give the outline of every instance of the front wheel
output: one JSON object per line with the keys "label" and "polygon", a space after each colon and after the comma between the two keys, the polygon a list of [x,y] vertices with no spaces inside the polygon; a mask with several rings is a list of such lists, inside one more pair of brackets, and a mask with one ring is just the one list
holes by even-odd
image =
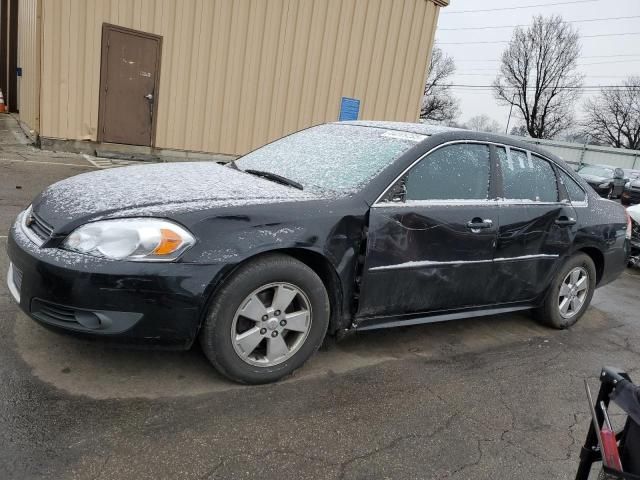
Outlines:
{"label": "front wheel", "polygon": [[291,373],[298,368],[319,348],[328,328],[330,310],[328,296],[322,281],[312,269],[295,259],[284,255],[270,255],[255,260],[241,267],[225,284],[213,300],[199,337],[204,352],[216,369],[229,378],[240,383],[256,384],[273,382]]}
{"label": "front wheel", "polygon": [[536,317],[543,323],[553,328],[564,329],[571,327],[580,319],[588,307],[592,298],[596,283],[596,271],[594,263],[588,255],[581,253],[571,257],[558,272],[551,283],[543,305],[535,311]]}

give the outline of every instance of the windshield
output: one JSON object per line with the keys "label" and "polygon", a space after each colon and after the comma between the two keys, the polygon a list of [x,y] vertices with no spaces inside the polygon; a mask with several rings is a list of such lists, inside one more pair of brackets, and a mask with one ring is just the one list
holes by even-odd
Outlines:
{"label": "windshield", "polygon": [[425,138],[427,136],[400,131],[341,124],[326,124],[307,129],[283,138],[249,153],[237,161],[236,165],[242,170],[249,169],[263,171],[278,175],[299,183],[306,189],[317,189],[343,193],[349,193],[357,190],[406,151]]}
{"label": "windshield", "polygon": [[586,166],[579,171],[580,174],[583,174],[595,176],[608,178],[609,177],[613,177],[613,170],[608,168],[601,167],[595,166]]}

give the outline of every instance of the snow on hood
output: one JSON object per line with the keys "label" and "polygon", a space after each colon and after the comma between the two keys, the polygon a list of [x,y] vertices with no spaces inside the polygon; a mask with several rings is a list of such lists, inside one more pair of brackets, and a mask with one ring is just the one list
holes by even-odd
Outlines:
{"label": "snow on hood", "polygon": [[584,179],[589,182],[602,182],[608,179],[606,178],[608,177],[597,176],[585,174],[580,174],[580,176]]}
{"label": "snow on hood", "polygon": [[147,216],[210,208],[220,206],[293,201],[316,198],[308,193],[211,162],[189,162],[156,164],[124,167],[81,174],[61,181],[48,187],[33,202],[34,211],[52,226],[57,227],[72,220],[88,217],[130,216],[134,215]]}

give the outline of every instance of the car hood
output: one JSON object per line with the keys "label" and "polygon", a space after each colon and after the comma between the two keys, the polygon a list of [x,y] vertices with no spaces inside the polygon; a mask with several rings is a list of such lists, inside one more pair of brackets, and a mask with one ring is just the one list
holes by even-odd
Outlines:
{"label": "car hood", "polygon": [[33,211],[47,223],[56,230],[67,224],[104,218],[140,216],[170,216],[170,214],[226,206],[237,206],[245,204],[270,203],[316,199],[315,195],[210,162],[183,162],[123,167],[82,174],[63,180],[48,187],[33,201]]}
{"label": "car hood", "polygon": [[629,215],[636,223],[640,223],[640,204],[632,206],[626,209]]}

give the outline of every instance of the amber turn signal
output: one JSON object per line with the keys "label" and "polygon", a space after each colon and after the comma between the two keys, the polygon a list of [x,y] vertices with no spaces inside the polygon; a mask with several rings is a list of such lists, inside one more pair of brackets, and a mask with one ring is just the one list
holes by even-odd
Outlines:
{"label": "amber turn signal", "polygon": [[179,249],[182,244],[183,240],[178,234],[173,231],[168,229],[163,228],[159,231],[161,232],[161,237],[159,245],[154,249],[153,254],[158,255],[168,255],[174,252]]}

